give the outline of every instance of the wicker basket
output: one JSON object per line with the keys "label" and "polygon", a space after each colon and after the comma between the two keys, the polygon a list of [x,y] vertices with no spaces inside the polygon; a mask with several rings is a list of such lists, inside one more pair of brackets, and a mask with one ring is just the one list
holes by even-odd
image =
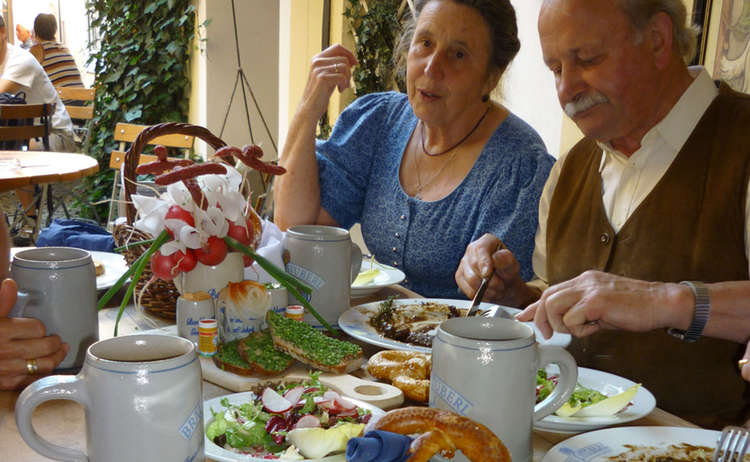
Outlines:
{"label": "wicker basket", "polygon": [[[136,211],[131,198],[136,189],[135,179],[136,175],[135,171],[143,148],[150,140],[159,136],[173,134],[182,134],[196,136],[203,140],[215,150],[227,144],[203,127],[182,123],[170,123],[156,124],[143,130],[132,144],[130,148],[125,155],[123,179],[124,177],[127,223],[114,227],[113,236],[117,246],[123,246],[129,243],[150,239],[154,237],[136,229],[132,225],[135,219]],[[156,279],[150,283],[144,292],[141,291],[151,278],[153,274],[148,264],[136,284],[135,293],[144,309],[157,316],[172,320],[176,318],[176,302],[179,294],[173,282]],[[148,244],[131,247],[123,253],[128,265],[132,265],[148,248]]]}

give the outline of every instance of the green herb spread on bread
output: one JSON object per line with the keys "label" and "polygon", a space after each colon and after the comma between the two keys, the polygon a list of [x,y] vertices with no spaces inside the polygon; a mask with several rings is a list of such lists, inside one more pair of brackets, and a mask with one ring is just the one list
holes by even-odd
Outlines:
{"label": "green herb spread on bread", "polygon": [[363,360],[363,353],[360,347],[352,343],[329,337],[306,323],[287,318],[269,309],[266,315],[266,320],[269,326],[275,347],[283,351],[301,362],[321,370],[336,373],[348,373],[359,367]]}
{"label": "green herb spread on bread", "polygon": [[269,331],[265,330],[253,333],[240,341],[237,347],[240,354],[247,363],[256,365],[270,373],[278,373],[282,372],[291,366],[294,362],[294,358],[274,348],[274,344]]}

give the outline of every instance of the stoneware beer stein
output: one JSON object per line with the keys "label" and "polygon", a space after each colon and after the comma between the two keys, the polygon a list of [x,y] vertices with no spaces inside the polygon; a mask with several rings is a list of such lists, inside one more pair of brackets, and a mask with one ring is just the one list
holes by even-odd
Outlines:
{"label": "stoneware beer stein", "polygon": [[[32,383],[20,394],[15,407],[16,422],[19,432],[27,444],[39,454],[55,460],[105,462],[157,461],[202,461],[204,457],[201,369],[193,342],[176,336],[141,334],[116,337],[100,341],[90,346],[81,372],[75,376],[49,376]],[[32,427],[31,418],[35,408],[45,401],[59,399],[73,400],[85,407],[87,443],[87,453],[53,444],[40,437]]]}
{"label": "stoneware beer stein", "polygon": [[[432,347],[432,364],[429,406],[452,411],[486,425],[508,447],[513,462],[530,462],[532,457],[531,435],[533,422],[555,411],[569,398],[577,382],[577,366],[572,356],[561,347],[537,345],[533,328],[514,320],[495,318],[470,317],[449,319],[439,326]],[[535,406],[535,387],[537,370],[549,364],[557,364],[560,369],[559,383],[549,397]],[[462,454],[457,453],[453,461],[468,461]]]}
{"label": "stoneware beer stein", "polygon": [[[358,246],[352,242],[348,231],[337,227],[314,225],[293,226],[287,230],[282,242],[286,271],[309,285],[313,289],[309,302],[329,324],[336,324],[340,314],[350,307],[350,296],[351,284],[358,274],[361,263],[362,254]],[[319,328],[322,324],[308,312],[305,316],[305,321]],[[293,305],[299,303],[293,295],[289,294],[287,303]]]}
{"label": "stoneware beer stein", "polygon": [[58,367],[58,371],[80,368],[84,361],[86,350],[90,345],[98,340],[98,315],[96,307],[96,278],[94,265],[90,253],[81,249],[65,247],[42,247],[16,252],[11,265],[11,276],[16,282],[19,288],[19,300],[9,314],[14,317],[29,317],[38,319],[44,323],[47,334],[58,334],[62,340],[70,345],[70,350]]}

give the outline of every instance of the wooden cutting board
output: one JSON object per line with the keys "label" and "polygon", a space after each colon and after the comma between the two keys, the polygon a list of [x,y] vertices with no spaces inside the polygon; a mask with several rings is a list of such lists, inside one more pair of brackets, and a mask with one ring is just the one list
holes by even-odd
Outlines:
{"label": "wooden cutting board", "polygon": [[[393,385],[366,380],[347,374],[333,374],[322,372],[319,378],[321,383],[335,390],[345,396],[365,402],[386,410],[400,406],[404,400],[403,392]],[[235,392],[249,391],[262,383],[276,383],[287,380],[303,380],[309,377],[308,370],[304,365],[298,362],[283,374],[275,377],[253,377],[241,376],[218,368],[210,358],[200,357],[203,379]]]}

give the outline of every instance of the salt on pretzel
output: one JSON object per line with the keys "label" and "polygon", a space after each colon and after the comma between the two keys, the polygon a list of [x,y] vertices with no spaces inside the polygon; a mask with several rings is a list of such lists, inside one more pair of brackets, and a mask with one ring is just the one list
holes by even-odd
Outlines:
{"label": "salt on pretzel", "polygon": [[407,435],[422,434],[412,442],[409,450],[410,456],[407,462],[426,462],[438,452],[444,457],[452,459],[458,449],[472,462],[511,462],[509,451],[498,437],[484,425],[449,411],[422,407],[407,407],[390,411],[372,424],[368,429],[387,431]]}
{"label": "salt on pretzel", "polygon": [[390,380],[392,384],[402,390],[409,399],[419,402],[427,402],[429,398],[429,380],[431,369],[431,355],[412,351],[392,350],[385,350],[377,353],[369,359],[367,367],[368,373],[378,379]]}

